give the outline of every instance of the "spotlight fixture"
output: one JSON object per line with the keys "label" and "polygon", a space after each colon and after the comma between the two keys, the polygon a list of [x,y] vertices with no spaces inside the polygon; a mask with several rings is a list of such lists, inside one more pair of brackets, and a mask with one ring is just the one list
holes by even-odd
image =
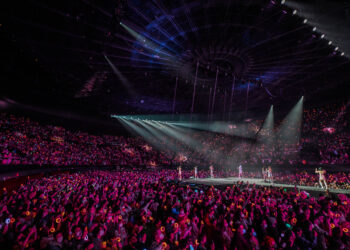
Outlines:
{"label": "spotlight fixture", "polygon": [[321,38],[322,40],[325,36],[323,33],[321,36]]}
{"label": "spotlight fixture", "polygon": [[297,10],[294,10],[292,14],[294,15],[297,14]]}
{"label": "spotlight fixture", "polygon": [[303,22],[304,24],[308,22],[307,18],[306,20],[305,18]]}
{"label": "spotlight fixture", "polygon": [[344,56],[344,52],[343,52],[339,55]]}
{"label": "spotlight fixture", "polygon": [[331,45],[332,43],[332,41],[330,41],[329,40],[328,45]]}
{"label": "spotlight fixture", "polygon": [[314,26],[313,31],[316,31],[318,29],[315,27]]}
{"label": "spotlight fixture", "polygon": [[281,3],[281,4],[285,4],[285,0],[282,0]]}
{"label": "spotlight fixture", "polygon": [[336,47],[335,50],[336,51],[340,48],[338,47]]}

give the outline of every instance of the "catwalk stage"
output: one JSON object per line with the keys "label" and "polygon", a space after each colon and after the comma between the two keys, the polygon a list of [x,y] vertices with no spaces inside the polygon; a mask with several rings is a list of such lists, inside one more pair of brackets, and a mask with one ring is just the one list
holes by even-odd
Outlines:
{"label": "catwalk stage", "polygon": [[[235,184],[242,181],[245,183],[247,182],[250,184],[255,184],[259,186],[267,186],[280,187],[290,189],[294,188],[296,186],[289,184],[269,183],[264,181],[263,179],[253,178],[243,178],[241,179],[233,177],[230,177],[226,178],[204,178],[194,179],[192,178],[184,180],[180,183],[182,183],[186,185],[190,184],[194,185],[217,186],[226,186]],[[305,191],[310,193],[313,192],[317,193],[324,192],[323,188],[311,186],[301,186],[297,185],[297,188],[301,191]],[[335,194],[344,194],[349,196],[350,194],[350,190],[342,189],[329,189],[329,192]]]}

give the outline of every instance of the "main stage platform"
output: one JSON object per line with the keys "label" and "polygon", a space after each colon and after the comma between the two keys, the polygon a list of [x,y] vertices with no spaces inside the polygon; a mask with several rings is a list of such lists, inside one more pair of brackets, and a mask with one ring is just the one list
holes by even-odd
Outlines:
{"label": "main stage platform", "polygon": [[[227,178],[210,178],[188,179],[184,180],[180,183],[186,184],[184,185],[191,184],[197,185],[216,186],[226,186],[235,184],[242,181],[245,183],[254,184],[260,186],[265,186],[280,187],[290,189],[295,187],[294,185],[288,184],[272,183],[266,182],[262,179],[254,178],[243,178],[241,179],[233,177],[229,177]],[[324,191],[323,189],[319,187],[309,186],[301,186],[297,185],[296,187],[300,190],[302,191],[303,190],[307,192],[314,192],[319,193]],[[335,194],[341,194],[350,195],[350,190],[344,189],[329,189],[329,192]]]}

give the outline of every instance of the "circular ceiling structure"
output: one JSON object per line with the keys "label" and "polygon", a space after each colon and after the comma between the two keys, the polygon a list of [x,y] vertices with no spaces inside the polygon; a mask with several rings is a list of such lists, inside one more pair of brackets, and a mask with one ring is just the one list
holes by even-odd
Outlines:
{"label": "circular ceiling structure", "polygon": [[[8,25],[7,35],[22,47],[29,48],[40,65],[52,73],[60,84],[55,90],[61,97],[93,106],[99,112],[107,114],[113,113],[172,112],[175,86],[177,83],[176,112],[183,113],[190,112],[195,84],[196,88],[194,103],[194,112],[205,113],[217,80],[217,103],[215,112],[223,112],[223,106],[231,105],[232,110],[243,110],[246,103],[247,95],[247,86],[250,86],[248,109],[265,108],[271,104],[280,104],[297,101],[301,95],[305,95],[307,100],[323,93],[330,93],[329,88],[339,88],[348,80],[348,76],[339,77],[340,73],[347,69],[349,60],[316,30],[295,13],[294,9],[275,1],[204,0],[198,1],[143,1],[139,0],[119,1],[84,0],[55,3],[44,3],[40,1],[33,1],[26,3],[22,11],[16,11],[14,6],[13,14],[8,17]],[[338,76],[337,84],[331,87],[328,82]],[[52,90],[49,86],[43,86],[39,84],[38,88]],[[228,102],[232,93],[233,99]]]}

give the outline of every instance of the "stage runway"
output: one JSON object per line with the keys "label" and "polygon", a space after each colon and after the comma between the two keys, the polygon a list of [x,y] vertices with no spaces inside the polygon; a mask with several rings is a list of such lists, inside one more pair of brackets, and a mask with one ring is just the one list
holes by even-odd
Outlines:
{"label": "stage runway", "polygon": [[[287,184],[271,183],[266,182],[265,183],[263,179],[251,178],[243,178],[241,179],[233,177],[229,177],[225,178],[210,178],[188,179],[184,180],[180,183],[187,184],[207,185],[209,186],[232,185],[240,181],[247,182],[250,184],[254,184],[261,186],[266,186],[281,187],[291,189],[289,188],[294,188],[294,185]],[[324,192],[324,190],[319,187],[307,186],[301,186],[297,185],[297,189],[304,190],[308,192]],[[350,195],[350,190],[342,189],[329,189],[330,193]]]}

